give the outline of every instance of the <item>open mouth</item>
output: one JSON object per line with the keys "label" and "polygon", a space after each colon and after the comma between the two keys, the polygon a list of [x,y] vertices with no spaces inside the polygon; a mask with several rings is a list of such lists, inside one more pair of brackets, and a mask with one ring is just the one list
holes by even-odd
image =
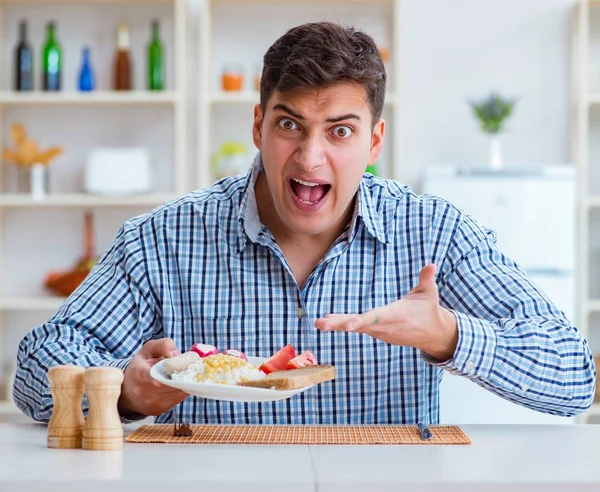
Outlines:
{"label": "open mouth", "polygon": [[324,199],[331,187],[331,184],[316,183],[292,178],[290,181],[290,186],[297,199],[302,203],[306,205],[315,205]]}

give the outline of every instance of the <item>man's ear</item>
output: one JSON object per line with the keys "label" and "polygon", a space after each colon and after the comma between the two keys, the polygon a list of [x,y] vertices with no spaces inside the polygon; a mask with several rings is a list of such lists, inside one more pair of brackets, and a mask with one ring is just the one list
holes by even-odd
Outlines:
{"label": "man's ear", "polygon": [[370,165],[375,163],[378,159],[380,155],[383,146],[385,127],[385,122],[383,119],[379,119],[375,124],[372,132],[371,145],[369,160],[368,164]]}
{"label": "man's ear", "polygon": [[258,150],[261,150],[262,130],[263,116],[262,109],[260,104],[256,104],[254,108],[254,120],[252,130],[254,143]]}

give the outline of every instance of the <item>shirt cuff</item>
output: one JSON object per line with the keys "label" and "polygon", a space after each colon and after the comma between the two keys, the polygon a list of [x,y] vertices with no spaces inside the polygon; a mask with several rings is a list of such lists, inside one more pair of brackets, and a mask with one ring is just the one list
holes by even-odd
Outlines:
{"label": "shirt cuff", "polygon": [[453,357],[447,361],[440,361],[422,351],[421,356],[425,362],[442,368],[451,373],[472,378],[480,378],[487,379],[494,363],[498,338],[492,323],[488,321],[469,316],[456,311],[452,311],[456,317],[459,335],[457,347]]}
{"label": "shirt cuff", "polygon": [[118,359],[111,359],[100,365],[107,367],[115,367],[122,370],[124,372],[127,366],[128,366],[132,359],[132,357],[128,358]]}

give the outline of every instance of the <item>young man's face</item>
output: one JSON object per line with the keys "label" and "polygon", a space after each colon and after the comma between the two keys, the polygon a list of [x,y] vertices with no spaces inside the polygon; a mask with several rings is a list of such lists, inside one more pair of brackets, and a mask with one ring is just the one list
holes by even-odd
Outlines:
{"label": "young man's face", "polygon": [[373,164],[379,156],[383,142],[384,124],[382,119],[373,126],[366,91],[363,86],[355,83],[341,83],[329,88],[317,90],[307,89],[272,93],[263,116],[260,105],[255,106],[253,134],[255,144],[261,151],[266,178],[280,227],[287,233],[293,235],[316,235],[345,226],[362,176],[368,164]]}

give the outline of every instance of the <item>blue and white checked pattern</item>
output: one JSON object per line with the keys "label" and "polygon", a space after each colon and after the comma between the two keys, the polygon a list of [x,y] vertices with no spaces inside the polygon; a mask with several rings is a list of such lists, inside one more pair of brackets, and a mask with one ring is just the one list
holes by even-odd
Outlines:
{"label": "blue and white checked pattern", "polygon": [[[253,185],[262,166],[258,157],[247,177],[226,178],[208,189],[192,193],[124,223],[115,241],[88,278],[49,321],[33,330],[20,342],[14,396],[19,409],[38,420],[49,421],[52,402],[46,375],[51,366],[67,363],[124,367],[146,340],[170,336],[182,352],[198,341],[222,348],[238,348],[251,355],[268,356],[289,342],[299,351],[312,350],[320,362],[336,365],[337,379],[279,403],[229,403],[192,397],[157,419],[163,423],[184,415],[188,421],[222,423],[293,423],[330,424],[438,422],[439,384],[444,369],[467,377],[504,398],[540,411],[566,416],[582,412],[591,404],[595,385],[595,366],[587,344],[580,334],[514,263],[496,249],[494,235],[442,199],[415,195],[409,188],[396,182],[365,175],[359,187],[359,198],[354,220],[315,269],[301,291],[271,233],[259,222]],[[358,333],[322,332],[314,328],[314,320],[328,313],[360,313],[404,297],[418,282],[419,270],[428,263],[436,263],[441,304],[456,312],[460,339],[454,358],[442,364],[409,347],[393,346]]]}

